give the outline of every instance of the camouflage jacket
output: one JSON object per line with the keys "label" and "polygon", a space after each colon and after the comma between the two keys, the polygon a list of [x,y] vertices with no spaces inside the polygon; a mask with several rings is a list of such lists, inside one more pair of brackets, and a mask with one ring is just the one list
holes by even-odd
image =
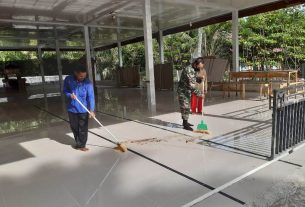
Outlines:
{"label": "camouflage jacket", "polygon": [[178,94],[182,94],[188,96],[190,96],[193,91],[197,96],[202,96],[202,91],[197,89],[196,85],[196,81],[197,73],[191,66],[189,66],[183,69],[181,74],[180,79],[178,86],[178,91],[177,89]]}

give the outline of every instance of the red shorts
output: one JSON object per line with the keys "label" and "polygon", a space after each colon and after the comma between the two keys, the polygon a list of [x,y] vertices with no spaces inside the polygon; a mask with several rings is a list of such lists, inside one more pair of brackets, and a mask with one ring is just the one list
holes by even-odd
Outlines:
{"label": "red shorts", "polygon": [[196,94],[194,93],[192,93],[191,100],[191,109],[192,113],[202,113],[203,107],[202,109],[203,100],[202,96],[196,96]]}

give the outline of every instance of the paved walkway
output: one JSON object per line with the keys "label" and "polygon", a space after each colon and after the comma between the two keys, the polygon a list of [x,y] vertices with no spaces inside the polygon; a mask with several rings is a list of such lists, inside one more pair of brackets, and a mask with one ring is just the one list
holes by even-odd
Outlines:
{"label": "paved walkway", "polygon": [[[103,122],[121,140],[126,142],[130,150],[126,154],[112,150],[113,144],[106,140],[112,138],[91,120],[88,146],[90,151],[85,153],[72,149],[73,139],[68,123],[63,101],[54,91],[50,90],[49,98],[43,99],[40,93],[34,92],[26,97],[34,98],[23,102],[24,97],[12,97],[0,104],[0,207],[100,207],[171,206],[182,206],[210,192],[242,175],[267,163],[266,156],[270,155],[270,133],[271,115],[266,102],[252,98],[245,100],[217,98],[217,94],[207,102],[205,119],[212,134],[208,136],[184,131],[181,126],[180,115],[177,111],[177,101],[172,92],[157,92],[157,109],[155,114],[148,110],[145,91],[138,89],[99,89],[97,118]],[[258,206],[297,206],[304,206],[305,172],[302,166],[305,165],[304,149],[302,148],[296,152],[229,186],[199,202],[195,206],[215,207]],[[201,116],[193,115],[190,121],[195,124],[201,120]]]}

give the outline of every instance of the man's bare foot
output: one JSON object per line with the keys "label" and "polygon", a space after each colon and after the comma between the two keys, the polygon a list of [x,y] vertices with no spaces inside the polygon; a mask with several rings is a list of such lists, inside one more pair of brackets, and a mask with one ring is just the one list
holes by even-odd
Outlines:
{"label": "man's bare foot", "polygon": [[90,150],[88,148],[84,147],[83,148],[79,148],[80,151],[85,151],[83,152]]}

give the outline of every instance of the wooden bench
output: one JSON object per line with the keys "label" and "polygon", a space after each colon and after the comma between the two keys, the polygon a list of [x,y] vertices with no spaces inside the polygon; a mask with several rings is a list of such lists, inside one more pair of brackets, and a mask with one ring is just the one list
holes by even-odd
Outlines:
{"label": "wooden bench", "polygon": [[222,84],[223,86],[223,97],[225,97],[227,92],[227,96],[230,97],[231,95],[231,91],[235,91],[236,92],[236,96],[238,96],[238,91],[239,93],[241,98],[244,99],[246,98],[246,86],[249,85],[258,85],[259,87],[259,95],[262,100],[262,97],[268,97],[272,90],[272,88],[270,84],[265,82],[251,81],[240,81],[236,83],[226,82]]}
{"label": "wooden bench", "polygon": [[261,97],[267,93],[269,97],[272,92],[273,82],[276,78],[276,80],[280,79],[281,82],[285,82],[288,86],[298,81],[297,71],[295,70],[282,70],[280,71],[248,71],[234,72],[230,72],[230,76],[229,80],[230,84],[231,82],[235,83],[236,87],[236,97],[238,94],[238,85],[240,89],[240,96],[244,99],[246,95],[246,85],[251,84],[258,84],[260,89],[260,97]]}

